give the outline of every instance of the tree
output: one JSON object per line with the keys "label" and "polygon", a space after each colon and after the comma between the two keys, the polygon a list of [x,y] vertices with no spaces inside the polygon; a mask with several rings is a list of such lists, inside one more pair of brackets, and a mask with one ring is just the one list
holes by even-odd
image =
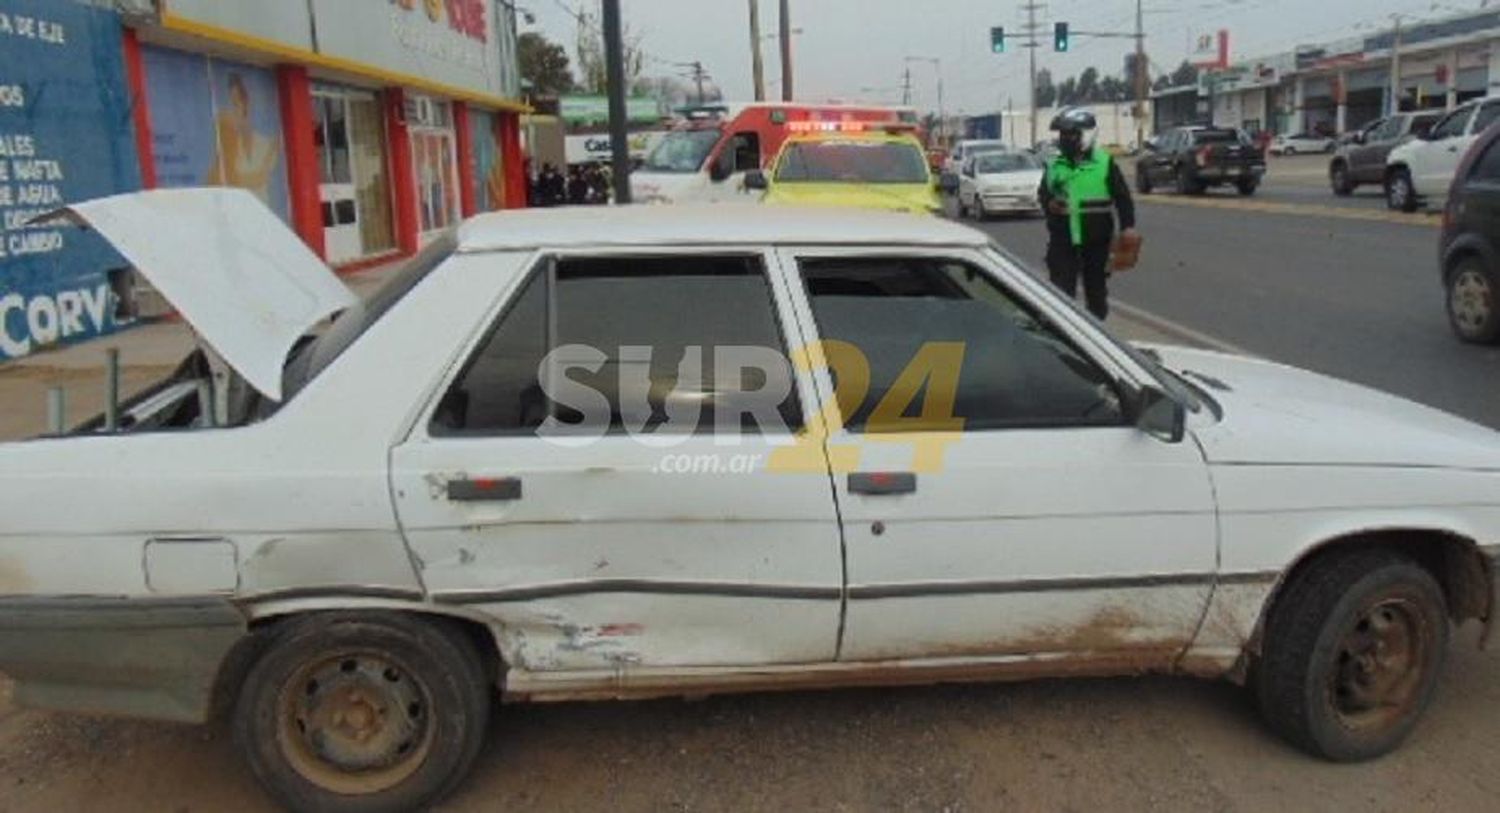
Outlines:
{"label": "tree", "polygon": [[1197,84],[1199,74],[1199,70],[1185,59],[1180,66],[1171,74],[1171,86],[1177,87]]}
{"label": "tree", "polygon": [[1173,86],[1172,76],[1168,74],[1163,74],[1157,78],[1152,85],[1152,89],[1156,91],[1164,90]]}
{"label": "tree", "polygon": [[1053,83],[1053,79],[1050,70],[1042,69],[1037,72],[1036,79],[1036,103],[1039,108],[1051,108],[1057,100],[1057,88]]}
{"label": "tree", "polygon": [[539,96],[558,96],[571,91],[574,86],[569,57],[562,46],[548,40],[540,34],[532,32],[521,33],[517,40],[518,58],[522,78],[530,84],[534,93]]}
{"label": "tree", "polygon": [[[600,19],[602,15],[597,12],[580,14],[576,47],[580,86],[586,93],[601,94],[608,92],[607,65]],[[632,33],[627,26],[622,29],[624,56],[624,74],[627,88],[634,85],[644,69],[644,53],[641,47],[642,36]]]}
{"label": "tree", "polygon": [[1099,101],[1099,71],[1093,67],[1089,67],[1082,72],[1077,81],[1077,102],[1085,104]]}

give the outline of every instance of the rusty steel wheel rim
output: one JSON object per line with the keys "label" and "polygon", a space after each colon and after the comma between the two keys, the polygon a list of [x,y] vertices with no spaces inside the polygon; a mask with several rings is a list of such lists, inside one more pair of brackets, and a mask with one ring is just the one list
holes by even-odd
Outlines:
{"label": "rusty steel wheel rim", "polygon": [[338,794],[361,795],[386,791],[407,779],[423,764],[434,739],[430,692],[410,672],[386,656],[370,653],[347,653],[315,661],[297,672],[283,687],[278,700],[278,736],[280,748],[298,774],[320,787]]}
{"label": "rusty steel wheel rim", "polygon": [[1382,729],[1407,715],[1418,700],[1432,645],[1423,622],[1423,613],[1411,602],[1401,597],[1376,602],[1362,612],[1340,642],[1335,663],[1329,678],[1329,694],[1333,709],[1343,726],[1355,730]]}

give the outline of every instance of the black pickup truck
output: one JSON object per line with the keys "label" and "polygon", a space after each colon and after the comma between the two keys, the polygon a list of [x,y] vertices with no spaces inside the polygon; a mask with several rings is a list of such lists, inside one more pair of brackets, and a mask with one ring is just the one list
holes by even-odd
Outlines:
{"label": "black pickup truck", "polygon": [[1157,187],[1170,187],[1182,194],[1202,194],[1207,187],[1233,184],[1242,195],[1253,195],[1266,171],[1265,155],[1238,129],[1197,127],[1182,127],[1170,130],[1147,142],[1146,150],[1136,166],[1136,187],[1141,194],[1149,194]]}

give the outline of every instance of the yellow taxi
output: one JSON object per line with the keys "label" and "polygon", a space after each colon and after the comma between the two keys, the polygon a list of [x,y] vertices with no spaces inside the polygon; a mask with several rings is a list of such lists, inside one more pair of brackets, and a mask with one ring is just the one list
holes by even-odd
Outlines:
{"label": "yellow taxi", "polygon": [[940,213],[943,205],[936,191],[924,148],[909,126],[860,122],[808,122],[789,123],[795,133],[788,138],[767,171],[747,174],[746,189],[766,191],[762,202],[770,204],[846,206],[926,213]]}

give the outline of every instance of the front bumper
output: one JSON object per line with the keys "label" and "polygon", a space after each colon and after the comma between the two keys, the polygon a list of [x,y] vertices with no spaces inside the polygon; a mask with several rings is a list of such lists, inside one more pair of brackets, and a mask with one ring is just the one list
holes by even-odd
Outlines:
{"label": "front bumper", "polygon": [[26,707],[132,716],[184,722],[206,722],[210,715],[215,682],[231,648],[248,634],[245,616],[225,597],[180,598],[21,597],[0,599],[0,670],[15,681],[15,702]]}

